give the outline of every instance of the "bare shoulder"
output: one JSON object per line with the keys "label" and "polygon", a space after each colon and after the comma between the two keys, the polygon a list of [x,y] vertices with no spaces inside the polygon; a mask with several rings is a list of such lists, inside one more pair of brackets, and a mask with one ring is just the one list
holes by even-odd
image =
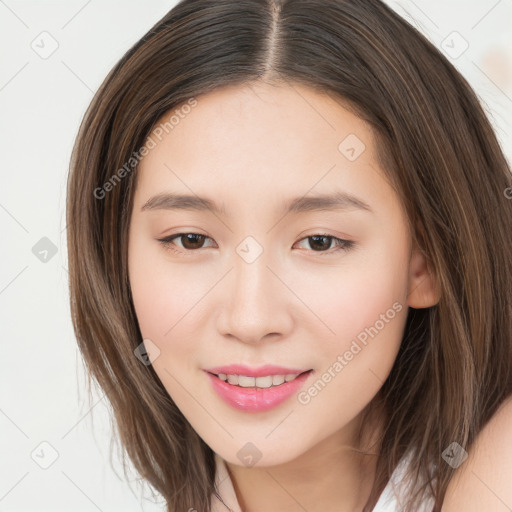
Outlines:
{"label": "bare shoulder", "polygon": [[455,470],[454,476],[448,486],[441,512],[478,512],[510,512],[512,508],[512,397],[508,397],[477,437],[473,445],[469,451],[467,459]]}

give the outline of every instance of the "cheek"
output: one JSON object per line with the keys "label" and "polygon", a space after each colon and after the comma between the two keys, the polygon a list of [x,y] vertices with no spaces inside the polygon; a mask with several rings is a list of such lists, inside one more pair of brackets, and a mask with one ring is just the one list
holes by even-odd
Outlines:
{"label": "cheek", "polygon": [[186,305],[183,295],[183,287],[178,285],[178,278],[167,271],[162,263],[162,256],[150,244],[136,238],[129,245],[129,278],[133,302],[140,330],[143,338],[149,338],[162,350],[165,346],[164,341],[172,336],[173,327],[185,313],[184,309]]}
{"label": "cheek", "polygon": [[[345,270],[339,269],[318,279],[305,282],[301,292],[306,297],[308,305],[323,322],[317,321],[317,331],[324,341],[320,346],[325,355],[330,355],[348,350],[352,340],[359,339],[363,343],[370,338],[369,330],[375,334],[371,326],[376,326],[381,344],[399,342],[401,327],[398,313],[406,308],[406,298],[404,292],[406,288],[406,276],[403,263],[397,259],[393,264],[387,264],[382,256],[362,259],[358,263]],[[301,282],[298,276],[296,282]]]}
{"label": "cheek", "polygon": [[142,336],[151,339],[161,339],[165,333],[171,326],[170,312],[175,310],[179,302],[177,293],[171,293],[171,288],[166,275],[162,273],[155,258],[144,252],[134,245],[130,254],[129,265],[130,286],[134,305]]}
{"label": "cheek", "polygon": [[170,396],[182,411],[188,411],[186,402],[191,400],[184,390],[183,384],[192,370],[191,366],[194,361],[194,349],[196,350],[190,330],[193,319],[192,310],[187,316],[187,312],[191,309],[187,299],[184,295],[184,287],[178,283],[183,278],[164,271],[156,258],[134,251],[130,265],[130,282],[134,306],[141,334],[144,341],[148,339],[158,347],[158,354],[151,362],[153,369]]}
{"label": "cheek", "polygon": [[317,384],[310,389],[306,389],[301,403],[307,404],[329,425],[337,424],[355,416],[371,401],[389,374],[396,358],[402,339],[408,310],[405,291],[407,280],[406,267],[403,254],[375,251],[372,257],[367,258],[349,272],[341,273],[330,281],[340,284],[328,287],[329,292],[321,296],[317,293],[313,297],[314,306],[325,323],[333,331],[323,335],[316,348],[318,359]]}
{"label": "cheek", "polygon": [[297,396],[300,414],[305,418],[305,424],[310,420],[314,438],[322,438],[331,435],[357,417],[374,398],[388,376],[394,364],[401,342],[408,309],[398,300],[392,301],[388,288],[373,289],[374,293],[369,295],[362,292],[352,295],[351,299],[346,296],[339,298],[338,306],[342,308],[330,321],[337,335],[323,337],[323,342],[318,345],[320,353],[321,363],[318,367],[315,377],[308,386],[302,389]]}
{"label": "cheek", "polygon": [[197,358],[198,347],[195,341],[198,330],[207,317],[204,309],[206,301],[202,300],[217,279],[206,271],[199,273],[189,265],[178,265],[170,263],[163,249],[158,246],[149,248],[146,242],[134,240],[129,249],[129,274],[132,297],[138,323],[143,339],[149,339],[160,349],[160,355],[153,363],[154,369],[162,379],[165,375],[164,370],[181,374],[188,370],[193,369],[193,365]]}

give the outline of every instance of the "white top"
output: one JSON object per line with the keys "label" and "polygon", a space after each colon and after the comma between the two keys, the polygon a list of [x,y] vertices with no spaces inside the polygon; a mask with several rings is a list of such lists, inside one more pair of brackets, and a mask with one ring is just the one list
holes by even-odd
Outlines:
{"label": "white top", "polygon": [[[233,512],[242,512],[236,496],[232,482],[225,463],[223,459],[218,454],[214,453],[216,468],[216,486],[220,495],[228,508],[221,503],[216,496],[212,495],[211,512],[226,512],[230,510]],[[406,459],[404,459],[397,467],[393,473],[388,484],[383,491],[379,499],[372,512],[398,512],[402,510],[403,505],[400,499],[400,488],[403,484],[401,477],[405,469]],[[417,512],[432,512],[434,503],[433,497],[431,497],[423,502]]]}

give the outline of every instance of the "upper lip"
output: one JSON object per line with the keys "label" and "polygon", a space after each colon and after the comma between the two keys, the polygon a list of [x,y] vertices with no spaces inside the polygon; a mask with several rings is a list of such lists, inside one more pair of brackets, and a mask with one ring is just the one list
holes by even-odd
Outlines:
{"label": "upper lip", "polygon": [[271,375],[277,375],[300,374],[310,370],[311,369],[286,368],[286,367],[271,365],[266,365],[252,368],[244,365],[234,364],[230,365],[204,368],[205,371],[216,375],[220,374],[241,375],[251,377],[259,377]]}

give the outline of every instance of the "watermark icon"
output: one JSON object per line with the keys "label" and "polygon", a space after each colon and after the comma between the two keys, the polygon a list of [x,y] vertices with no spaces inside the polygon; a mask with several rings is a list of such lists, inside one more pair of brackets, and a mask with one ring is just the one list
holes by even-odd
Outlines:
{"label": "watermark icon", "polygon": [[32,253],[43,263],[47,263],[57,253],[58,249],[56,245],[47,237],[42,237],[32,248]]}
{"label": "watermark icon", "polygon": [[58,49],[59,45],[58,41],[47,31],[43,31],[32,41],[30,46],[35,53],[42,59],[46,60]]}
{"label": "watermark icon", "polygon": [[161,351],[157,345],[150,339],[147,338],[134,349],[134,355],[146,366],[151,365],[159,356]]}
{"label": "watermark icon", "polygon": [[251,442],[247,442],[237,453],[238,458],[245,466],[250,467],[254,466],[261,458],[262,454],[258,448]]}
{"label": "watermark icon", "polygon": [[309,404],[312,398],[318,395],[326,386],[330,382],[341,372],[368,343],[368,337],[374,338],[396,315],[404,308],[399,302],[395,302],[385,313],[381,313],[378,320],[371,326],[366,328],[356,336],[357,339],[352,340],[351,347],[342,354],[338,355],[336,359],[327,369],[309,388],[298,393],[297,398],[300,404],[305,405]]}
{"label": "watermark icon", "polygon": [[452,31],[441,43],[441,47],[450,58],[455,59],[460,57],[468,48],[469,44],[465,38],[457,31]]}
{"label": "watermark icon", "polygon": [[456,442],[452,442],[442,453],[442,458],[452,467],[456,469],[468,458],[468,454],[461,445]]}
{"label": "watermark icon", "polygon": [[366,147],[362,140],[354,134],[350,134],[339,144],[338,149],[349,161],[354,161],[365,151]]}
{"label": "watermark icon", "polygon": [[31,453],[31,458],[43,469],[47,469],[59,458],[59,454],[57,450],[47,441],[42,441]]}
{"label": "watermark icon", "polygon": [[263,252],[263,248],[257,241],[254,237],[248,236],[237,246],[236,251],[237,253],[245,262],[249,264],[255,261]]}
{"label": "watermark icon", "polygon": [[190,112],[192,107],[196,107],[198,103],[195,98],[190,98],[187,103],[176,109],[173,112],[165,122],[160,123],[157,127],[153,129],[151,133],[147,138],[145,143],[138,151],[134,151],[126,163],[120,168],[100,187],[94,189],[93,194],[95,198],[101,200],[106,197],[106,193],[112,191],[117,184],[127,175],[134,170],[143,157],[147,155],[153,149],[158,145],[156,140],[161,141],[164,133],[168,134],[172,130],[180,123],[180,120],[185,118]]}

